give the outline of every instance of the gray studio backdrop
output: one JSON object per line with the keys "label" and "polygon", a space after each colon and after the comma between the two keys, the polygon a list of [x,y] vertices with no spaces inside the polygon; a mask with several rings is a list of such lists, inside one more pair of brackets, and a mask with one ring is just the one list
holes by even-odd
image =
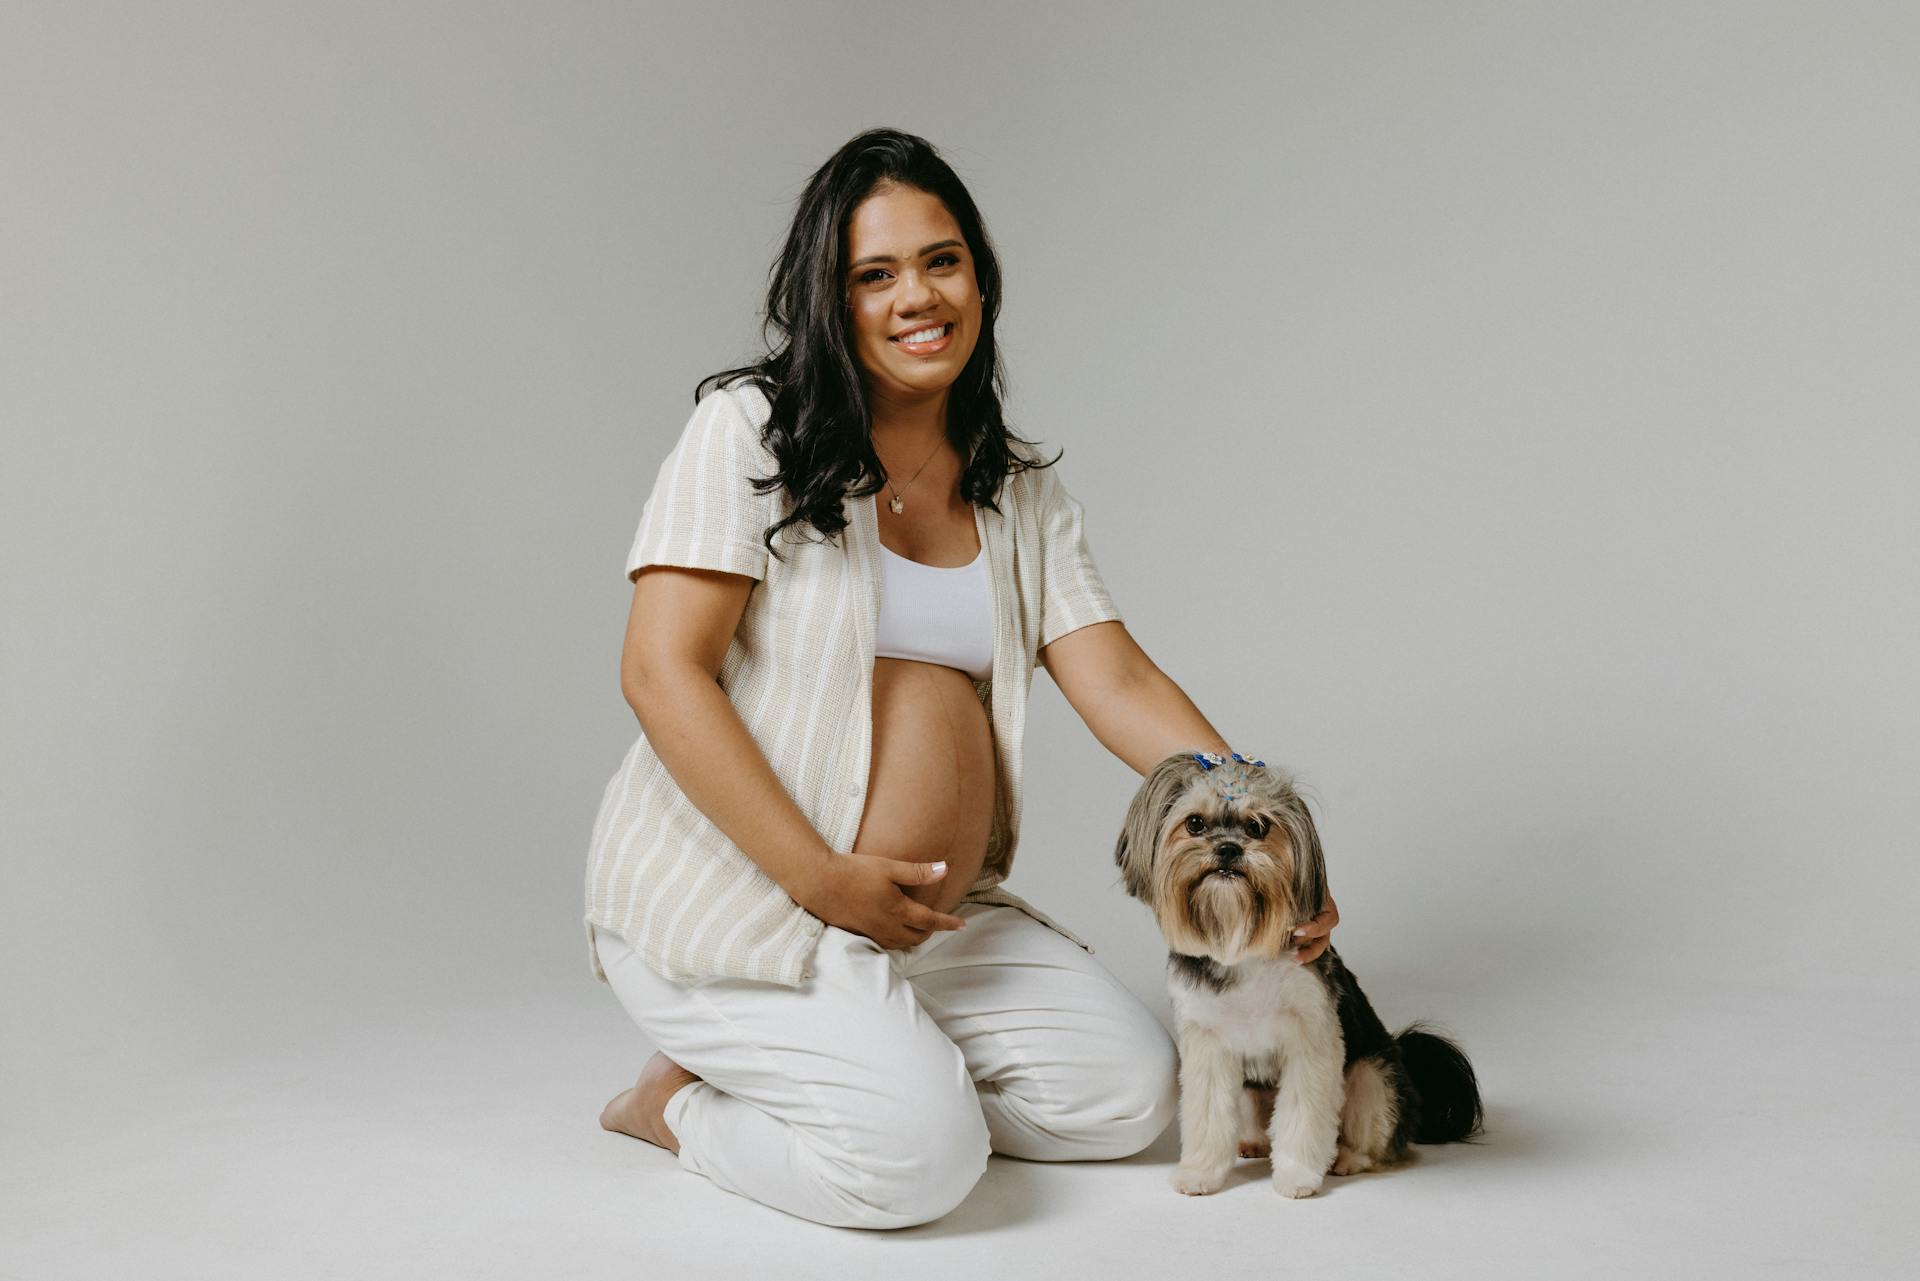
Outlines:
{"label": "gray studio backdrop", "polygon": [[[589,973],[578,919],[585,843],[597,796],[637,728],[616,687],[627,540],[700,376],[753,355],[766,268],[804,177],[854,131],[889,123],[932,138],[973,186],[1007,266],[1003,337],[1017,427],[1065,454],[1097,557],[1136,637],[1233,742],[1300,771],[1318,797],[1346,951],[1402,1012],[1457,1013],[1586,982],[1887,983],[1913,962],[1920,440],[1916,19],[1903,4],[890,5],[22,4],[0,8],[1,709],[5,1107],[383,1026],[560,1004],[623,1018]],[[1157,936],[1116,884],[1109,851],[1134,775],[1094,743],[1042,672],[1034,683],[1027,824],[1013,886],[1090,935],[1114,971],[1164,1011]]]}

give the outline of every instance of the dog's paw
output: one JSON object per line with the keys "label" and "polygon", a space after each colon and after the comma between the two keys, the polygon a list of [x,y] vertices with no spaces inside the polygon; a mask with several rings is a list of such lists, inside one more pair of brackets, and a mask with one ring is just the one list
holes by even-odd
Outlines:
{"label": "dog's paw", "polygon": [[1282,1156],[1274,1158],[1272,1180],[1274,1188],[1280,1195],[1292,1199],[1301,1199],[1312,1196],[1321,1188],[1324,1176],[1289,1158]]}
{"label": "dog's paw", "polygon": [[1264,1139],[1256,1140],[1241,1140],[1237,1146],[1238,1156],[1245,1158],[1257,1158],[1269,1156],[1271,1150],[1270,1143]]}
{"label": "dog's paw", "polygon": [[1343,1144],[1338,1148],[1331,1173],[1337,1176],[1345,1176],[1363,1173],[1378,1168],[1376,1162],[1370,1157],[1353,1151]]}
{"label": "dog's paw", "polygon": [[1228,1167],[1215,1165],[1201,1166],[1191,1166],[1181,1163],[1172,1173],[1169,1180],[1171,1186],[1182,1194],[1192,1196],[1212,1194],[1222,1188],[1227,1180]]}

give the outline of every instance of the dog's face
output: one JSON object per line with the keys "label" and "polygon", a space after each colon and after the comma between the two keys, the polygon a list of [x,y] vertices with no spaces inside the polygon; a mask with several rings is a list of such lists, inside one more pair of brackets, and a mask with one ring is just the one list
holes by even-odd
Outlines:
{"label": "dog's face", "polygon": [[1211,958],[1230,965],[1252,956],[1279,958],[1294,950],[1292,931],[1325,907],[1326,885],[1322,848],[1309,812],[1288,775],[1233,758],[1210,767],[1191,753],[1166,757],[1148,774],[1131,802],[1115,852],[1127,893],[1150,906],[1163,935],[1174,952]]}

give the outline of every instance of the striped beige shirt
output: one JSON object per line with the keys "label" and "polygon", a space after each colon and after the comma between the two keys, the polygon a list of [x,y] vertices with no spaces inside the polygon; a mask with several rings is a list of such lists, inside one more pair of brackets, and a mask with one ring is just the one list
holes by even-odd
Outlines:
{"label": "striped beige shirt", "polygon": [[[774,474],[776,462],[759,437],[771,407],[760,389],[743,382],[707,394],[659,470],[627,559],[628,577],[645,565],[696,567],[744,574],[756,580],[717,679],[788,794],[831,849],[850,850],[862,815],[872,747],[871,684],[882,577],[875,496],[845,500],[850,524],[834,544],[791,525],[775,536],[785,562],[770,557],[761,534],[791,509],[785,493],[755,494],[748,477]],[[826,923],[800,906],[684,795],[642,733],[607,783],[593,828],[587,867],[584,919],[593,974],[606,982],[592,942],[596,928],[618,934],[657,972],[679,982],[726,975],[797,986],[811,977],[812,951]],[[1007,476],[997,500],[1001,510],[973,509],[992,584],[995,640],[992,676],[973,684],[992,725],[996,768],[995,812],[985,865],[966,899],[1015,906],[1089,950],[1085,941],[1000,886],[1011,870],[1022,813],[1022,745],[1027,700],[1038,650],[1068,631],[1118,617],[1084,538],[1082,506],[1063,487],[1053,466]]]}

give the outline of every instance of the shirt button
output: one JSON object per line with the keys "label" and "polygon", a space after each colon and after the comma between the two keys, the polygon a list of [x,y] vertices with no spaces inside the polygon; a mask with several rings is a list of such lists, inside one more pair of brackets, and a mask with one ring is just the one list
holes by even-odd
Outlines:
{"label": "shirt button", "polygon": [[860,787],[856,784],[850,784],[845,788],[845,793],[849,798],[856,797],[860,794]]}

